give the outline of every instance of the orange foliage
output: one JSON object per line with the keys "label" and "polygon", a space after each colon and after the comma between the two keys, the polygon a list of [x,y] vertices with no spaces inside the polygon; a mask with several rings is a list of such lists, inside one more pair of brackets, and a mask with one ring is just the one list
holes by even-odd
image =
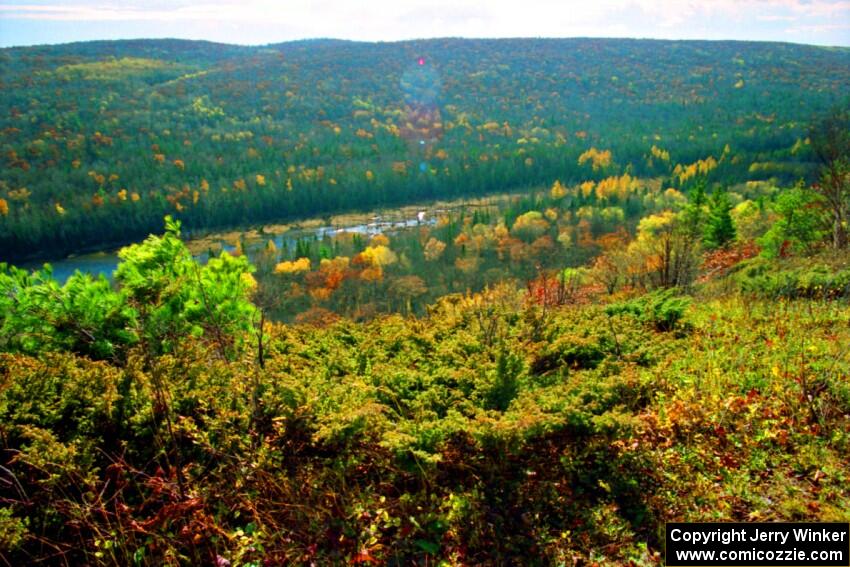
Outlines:
{"label": "orange foliage", "polygon": [[392,283],[391,288],[396,295],[410,298],[419,296],[427,293],[428,289],[424,280],[418,276],[414,275],[400,276]]}
{"label": "orange foliage", "polygon": [[105,175],[99,174],[95,171],[89,171],[88,176],[92,178],[98,185],[103,185],[106,181]]}
{"label": "orange foliage", "polygon": [[550,235],[545,235],[534,240],[531,245],[531,251],[534,257],[539,257],[547,252],[551,252],[554,248],[554,242]]}
{"label": "orange foliage", "polygon": [[751,241],[746,243],[729,248],[719,249],[708,254],[704,257],[702,267],[703,275],[697,280],[703,282],[725,275],[730,269],[739,263],[747,259],[755,257],[760,251],[758,247],[754,242]]}
{"label": "orange foliage", "polygon": [[317,273],[321,276],[323,286],[332,291],[338,288],[348,275],[350,262],[348,257],[341,256],[331,259],[322,259]]}
{"label": "orange foliage", "polygon": [[317,301],[324,301],[328,299],[331,295],[333,290],[325,287],[318,288],[312,289],[308,292],[312,298]]}
{"label": "orange foliage", "polygon": [[380,233],[373,236],[370,240],[370,245],[375,246],[389,246],[390,241],[388,237],[382,233]]}
{"label": "orange foliage", "polygon": [[479,264],[479,257],[460,257],[455,260],[455,267],[466,274],[475,272],[478,268]]}
{"label": "orange foliage", "polygon": [[548,275],[542,272],[538,277],[527,282],[527,300],[535,304],[543,306],[556,306],[568,304],[588,304],[600,291],[597,286],[583,284],[580,278],[567,278],[563,275]]}
{"label": "orange foliage", "polygon": [[605,251],[608,251],[623,246],[628,243],[629,239],[628,232],[623,228],[621,228],[617,231],[601,235],[595,242]]}
{"label": "orange foliage", "polygon": [[383,270],[380,265],[375,266],[371,266],[364,269],[360,274],[360,278],[364,281],[370,282],[374,282],[381,281],[383,277]]}
{"label": "orange foliage", "polygon": [[581,219],[577,225],[578,241],[578,245],[581,247],[588,247],[593,245],[594,243],[593,237],[591,231],[590,222],[586,219]]}
{"label": "orange foliage", "polygon": [[513,262],[520,262],[528,256],[528,246],[521,241],[520,240],[511,238],[508,244],[508,250],[510,257]]}
{"label": "orange foliage", "polygon": [[441,257],[446,248],[446,244],[435,238],[431,237],[426,243],[424,249],[424,256],[427,261],[435,261]]}
{"label": "orange foliage", "polygon": [[296,323],[318,327],[323,327],[331,325],[339,321],[340,320],[340,316],[330,310],[318,307],[314,307],[303,312],[296,316],[295,321]]}

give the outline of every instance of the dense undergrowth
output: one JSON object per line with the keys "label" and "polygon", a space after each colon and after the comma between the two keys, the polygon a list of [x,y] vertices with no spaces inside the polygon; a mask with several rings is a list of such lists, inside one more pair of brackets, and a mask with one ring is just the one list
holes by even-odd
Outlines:
{"label": "dense undergrowth", "polygon": [[[667,291],[640,296],[627,291],[561,306],[542,305],[509,285],[440,299],[423,318],[383,316],[365,324],[340,321],[326,327],[265,324],[263,333],[236,329],[226,351],[210,332],[165,344],[140,331],[118,356],[77,355],[62,345],[37,354],[0,353],[0,556],[9,564],[227,565],[348,564],[430,565],[624,563],[661,563],[664,521],[850,520],[850,353],[850,314],[845,283],[842,293],[784,293],[784,289],[807,290],[801,262],[774,261],[772,273],[751,259],[686,298]],[[843,281],[847,260],[824,259],[834,281]],[[257,334],[264,349],[260,365]]]}

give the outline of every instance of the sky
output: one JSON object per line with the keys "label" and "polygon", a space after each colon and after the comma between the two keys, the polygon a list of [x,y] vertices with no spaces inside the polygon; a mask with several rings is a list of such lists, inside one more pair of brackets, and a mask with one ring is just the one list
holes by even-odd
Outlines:
{"label": "sky", "polygon": [[0,46],[28,45],[104,39],[155,38],[169,37],[254,45],[309,38],[332,38],[379,41],[442,37],[625,37],[671,39],[730,39],[791,42],[833,46],[850,46],[850,0],[488,0],[484,1],[454,0],[133,0],[114,2],[95,0],[0,0]]}

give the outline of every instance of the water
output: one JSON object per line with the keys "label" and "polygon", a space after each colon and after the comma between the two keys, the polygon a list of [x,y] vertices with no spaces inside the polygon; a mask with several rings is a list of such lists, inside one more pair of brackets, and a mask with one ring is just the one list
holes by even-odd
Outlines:
{"label": "water", "polygon": [[[436,223],[436,217],[423,211],[418,211],[411,218],[387,219],[375,214],[368,223],[334,226],[326,225],[313,228],[294,228],[277,233],[257,234],[246,242],[244,252],[251,260],[271,239],[279,249],[294,250],[298,240],[315,238],[320,241],[327,237],[332,237],[341,232],[356,233],[369,237],[382,233],[391,233],[419,226],[430,225]],[[61,260],[49,262],[53,270],[53,277],[61,283],[66,282],[69,277],[78,271],[96,276],[103,274],[109,279],[119,263],[118,250],[111,250],[69,257]],[[217,251],[212,254],[217,255],[221,250],[233,251],[235,246],[226,242],[216,233],[202,239]],[[212,253],[208,250],[193,254],[199,262],[205,263]],[[43,268],[44,262],[30,262],[19,266],[31,270]],[[432,212],[439,213],[445,210],[440,209]],[[187,244],[192,245],[193,241],[189,240]]]}

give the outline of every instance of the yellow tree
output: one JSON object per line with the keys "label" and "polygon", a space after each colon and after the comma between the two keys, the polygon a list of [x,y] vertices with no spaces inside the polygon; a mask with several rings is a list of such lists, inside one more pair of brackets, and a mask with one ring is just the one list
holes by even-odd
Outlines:
{"label": "yellow tree", "polygon": [[397,261],[397,257],[395,253],[385,245],[380,244],[376,246],[368,246],[360,254],[361,258],[365,259],[369,265],[373,266],[382,267],[395,263]]}
{"label": "yellow tree", "polygon": [[598,150],[594,147],[592,147],[580,155],[578,159],[578,165],[583,165],[590,161],[593,171],[597,171],[610,166],[612,159],[612,154],[610,150]]}
{"label": "yellow tree", "polygon": [[638,236],[631,244],[628,250],[641,265],[642,275],[649,286],[666,288],[689,285],[695,277],[699,259],[698,250],[699,239],[683,225],[677,215],[670,211],[663,212],[643,218],[638,225]]}
{"label": "yellow tree", "polygon": [[309,258],[303,257],[293,261],[285,261],[277,264],[274,269],[274,273],[279,274],[293,274],[308,271],[311,269],[311,263]]}
{"label": "yellow tree", "polygon": [[551,189],[550,195],[554,199],[559,199],[564,197],[567,193],[567,189],[563,186],[559,180],[556,180]]}

